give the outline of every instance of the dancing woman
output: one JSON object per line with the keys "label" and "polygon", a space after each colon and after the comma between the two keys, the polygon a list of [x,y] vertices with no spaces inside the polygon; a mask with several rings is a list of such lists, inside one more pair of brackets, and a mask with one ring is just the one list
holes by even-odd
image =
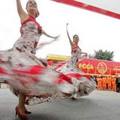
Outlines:
{"label": "dancing woman", "polygon": [[68,22],[66,25],[66,30],[69,41],[71,48],[71,58],[70,63],[71,61],[70,65],[71,64],[75,67],[78,61],[78,59],[82,58],[83,56],[83,55],[87,57],[87,53],[83,52],[80,48],[78,44],[79,44],[79,36],[77,34],[73,35],[73,40],[71,40],[68,30],[67,25],[68,27]]}
{"label": "dancing woman", "polygon": [[[59,37],[57,36],[52,36],[46,33],[40,25],[36,20],[36,19],[39,15],[39,13],[36,1],[34,0],[28,0],[27,5],[26,3],[26,8],[27,12],[23,9],[21,4],[21,0],[16,0],[18,14],[20,18],[21,24],[20,32],[21,34],[20,38],[16,41],[12,48],[12,49],[4,51],[0,51],[0,63],[3,67],[3,65],[9,69],[16,66],[33,65],[39,65],[44,66],[43,62],[42,62],[36,57],[35,56],[36,50],[38,46],[39,39],[41,35],[44,35],[51,38],[55,40]],[[19,98],[19,102],[16,108],[16,113],[19,117],[22,120],[27,120],[27,112],[28,114],[30,113],[25,107],[25,102],[26,96],[23,92],[14,90],[16,94],[17,94]]]}
{"label": "dancing woman", "polygon": [[55,66],[56,71],[58,71],[64,73],[64,74],[72,79],[73,79],[73,85],[77,87],[75,88],[77,88],[75,93],[72,93],[72,98],[75,99],[81,97],[79,96],[87,95],[93,91],[96,87],[96,85],[94,81],[84,76],[81,75],[84,74],[81,70],[77,68],[77,64],[79,59],[80,61],[83,57],[87,57],[87,53],[83,52],[82,51],[78,45],[79,41],[79,36],[75,34],[73,37],[73,41],[70,37],[68,30],[68,22],[66,25],[66,30],[69,41],[71,48],[71,56],[70,60],[61,65],[59,65],[59,64]]}
{"label": "dancing woman", "polygon": [[78,44],[79,44],[79,36],[77,34],[73,35],[73,39],[71,39],[68,31],[68,22],[66,25],[67,38],[68,37],[71,49],[71,57],[69,61],[68,61],[66,65],[68,66],[64,67],[67,69],[62,69],[58,71],[62,71],[60,72],[68,70],[69,72],[70,68],[72,70],[77,70],[77,67],[76,66],[79,59],[82,59],[82,57],[87,57],[87,53],[82,51]]}
{"label": "dancing woman", "polygon": [[[58,36],[52,36],[48,34],[44,31],[40,25],[36,20],[36,19],[39,15],[39,13],[36,1],[34,0],[28,0],[27,5],[26,3],[26,8],[27,12],[24,11],[22,7],[21,2],[20,0],[16,0],[17,6],[18,15],[19,15],[21,23],[21,36],[15,43],[13,49],[15,49],[18,53],[18,54],[22,52],[26,57],[27,54],[28,59],[24,60],[24,62],[19,64],[23,64],[27,65],[31,64],[33,65],[35,64],[39,64],[44,63],[35,58],[34,54],[36,53],[36,49],[39,41],[39,39],[42,34],[46,35],[46,36],[57,40]],[[26,113],[31,113],[27,111],[24,104],[25,100],[25,95],[21,93],[19,93],[19,103],[17,107],[16,108],[16,112],[22,119],[26,119]],[[28,64],[26,62],[27,60]]]}

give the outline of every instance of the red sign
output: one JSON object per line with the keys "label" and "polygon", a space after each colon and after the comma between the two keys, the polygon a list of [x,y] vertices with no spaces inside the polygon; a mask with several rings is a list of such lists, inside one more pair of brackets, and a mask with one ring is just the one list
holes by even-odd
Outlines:
{"label": "red sign", "polygon": [[86,59],[79,60],[78,65],[77,63],[77,67],[83,71],[83,72],[91,74],[95,74],[98,75],[96,74],[101,75],[120,75],[120,62],[116,62],[104,60],[92,59],[88,58],[90,59],[84,58]]}

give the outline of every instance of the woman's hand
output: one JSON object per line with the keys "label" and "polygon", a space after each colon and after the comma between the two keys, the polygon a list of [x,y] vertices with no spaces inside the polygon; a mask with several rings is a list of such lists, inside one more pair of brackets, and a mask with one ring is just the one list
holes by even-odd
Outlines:
{"label": "woman's hand", "polygon": [[56,36],[52,38],[55,40],[59,40],[57,39],[61,36],[59,35]]}
{"label": "woman's hand", "polygon": [[37,50],[45,46],[46,45],[50,44],[56,41],[57,39],[58,41],[59,36],[60,35],[53,37],[53,40],[48,42],[44,42],[39,44],[36,49]]}
{"label": "woman's hand", "polygon": [[57,40],[58,39],[60,35],[54,36],[52,36],[47,33],[43,30],[42,29],[42,33],[46,36],[55,40]]}
{"label": "woman's hand", "polygon": [[66,23],[66,26],[70,25],[68,24],[70,23]]}

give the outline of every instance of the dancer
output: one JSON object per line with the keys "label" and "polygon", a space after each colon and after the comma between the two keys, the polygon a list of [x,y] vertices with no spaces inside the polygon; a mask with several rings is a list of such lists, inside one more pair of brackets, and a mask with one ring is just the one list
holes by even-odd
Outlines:
{"label": "dancer", "polygon": [[[21,1],[20,0],[16,0],[17,6],[17,10],[22,24],[21,29],[21,37],[15,42],[17,43],[15,43],[13,48],[17,50],[17,52],[22,52],[23,55],[24,53],[26,57],[26,54],[28,58],[27,60],[25,56],[25,58],[24,63],[19,63],[22,64],[28,65],[31,64],[39,64],[44,63],[40,61],[33,55],[35,54],[37,45],[39,41],[39,37],[43,34],[47,36],[48,37],[55,39],[59,38],[57,37],[59,36],[55,36],[55,37],[48,34],[44,31],[40,25],[35,19],[35,18],[39,16],[39,13],[36,1],[34,0],[28,0],[27,4],[26,5],[27,14],[23,9],[21,3]],[[21,93],[19,93],[19,103],[17,107],[16,108],[16,112],[20,113],[19,114],[19,117],[27,118],[26,117],[22,117],[25,116],[23,113],[29,113],[31,112],[27,112],[27,111],[24,105],[25,99],[25,95]],[[19,55],[19,53],[16,54]],[[41,65],[46,65],[44,64],[43,64]],[[22,116],[21,115],[22,112]],[[29,63],[26,63],[27,62]]]}
{"label": "dancer", "polygon": [[[34,0],[28,0],[27,5],[26,3],[26,8],[27,12],[23,9],[21,4],[21,0],[16,0],[18,14],[20,18],[21,23],[21,27],[20,31],[21,35],[20,37],[15,43],[12,48],[12,49],[4,51],[0,51],[0,62],[1,66],[5,66],[6,68],[12,70],[10,69],[17,66],[36,65],[36,64],[39,65],[44,66],[43,62],[36,57],[35,56],[36,50],[38,46],[39,39],[41,35],[44,35],[53,39],[54,42],[59,36],[52,36],[46,33],[40,25],[36,20],[36,19],[39,15],[39,13],[36,1]],[[28,114],[30,113],[25,107],[24,102],[25,104],[26,95],[19,91],[14,90],[14,91],[19,97],[19,102],[16,108],[16,113],[19,117],[22,120],[27,120],[27,112]]]}
{"label": "dancer", "polygon": [[74,92],[76,93],[72,95],[72,98],[75,99],[81,97],[79,96],[87,95],[91,92],[96,88],[96,85],[94,81],[82,75],[83,73],[82,71],[77,68],[77,64],[78,60],[82,59],[83,57],[87,57],[87,53],[83,52],[82,51],[78,45],[79,41],[79,36],[75,34],[73,37],[73,40],[71,40],[68,30],[68,22],[66,25],[66,30],[70,45],[71,45],[71,57],[69,61],[65,62],[65,64],[61,65],[57,64],[59,65],[56,65],[56,71],[62,72],[63,73],[73,79],[73,83],[74,85],[77,84],[75,85],[80,87],[77,87],[77,88],[79,92]]}
{"label": "dancer", "polygon": [[74,66],[75,67],[78,61],[78,59],[82,58],[83,56],[86,57],[87,57],[87,53],[83,52],[78,45],[79,41],[79,36],[77,34],[73,35],[73,42],[71,39],[67,28],[68,24],[67,22],[66,27],[67,34],[71,48],[71,57],[70,64]]}

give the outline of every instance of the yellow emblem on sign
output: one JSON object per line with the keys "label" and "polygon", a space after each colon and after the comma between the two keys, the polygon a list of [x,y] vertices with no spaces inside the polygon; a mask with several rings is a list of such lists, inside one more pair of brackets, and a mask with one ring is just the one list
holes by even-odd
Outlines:
{"label": "yellow emblem on sign", "polygon": [[103,62],[99,62],[101,63],[98,63],[97,67],[97,71],[101,74],[105,74],[107,71],[107,65]]}

